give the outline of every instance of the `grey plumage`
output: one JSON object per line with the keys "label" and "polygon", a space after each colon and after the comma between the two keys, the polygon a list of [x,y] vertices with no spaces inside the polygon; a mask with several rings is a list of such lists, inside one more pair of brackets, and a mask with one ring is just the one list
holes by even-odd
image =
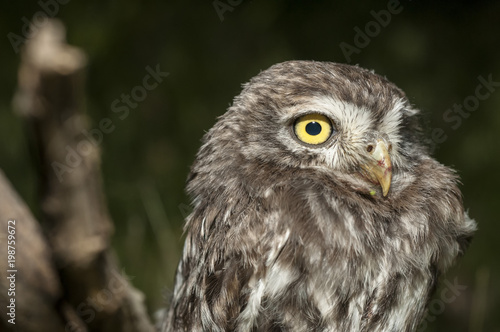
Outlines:
{"label": "grey plumage", "polygon": [[[437,279],[465,249],[475,229],[475,223],[464,212],[456,174],[430,157],[423,143],[417,110],[412,107],[401,90],[384,78],[360,67],[331,63],[300,61],[291,61],[276,65],[256,76],[248,83],[229,109],[205,136],[189,176],[187,189],[193,200],[194,209],[186,223],[187,238],[177,273],[173,298],[162,329],[169,331],[414,331],[423,317],[425,306],[435,287]],[[332,129],[326,141],[312,144],[298,139],[297,122],[308,114],[324,116]]]}

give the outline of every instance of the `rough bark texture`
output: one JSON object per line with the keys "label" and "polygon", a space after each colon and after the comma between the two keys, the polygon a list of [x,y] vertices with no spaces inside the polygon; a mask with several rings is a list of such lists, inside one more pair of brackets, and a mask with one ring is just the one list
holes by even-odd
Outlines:
{"label": "rough bark texture", "polygon": [[[19,87],[14,101],[18,111],[29,124],[40,178],[42,221],[43,233],[22,201],[0,176],[0,218],[5,225],[8,219],[16,219],[19,235],[17,258],[19,262],[19,272],[16,280],[19,291],[16,298],[18,305],[16,321],[26,325],[18,331],[154,331],[144,306],[142,293],[133,288],[121,271],[110,247],[113,225],[108,213],[102,190],[98,144],[85,136],[84,132],[87,128],[83,103],[86,56],[79,49],[66,45],[64,28],[60,23],[51,21],[26,45],[19,70]],[[6,263],[6,239],[7,225],[1,229],[2,264]],[[6,279],[2,278],[0,285],[2,292],[1,296],[6,296]],[[9,325],[2,314],[3,324]]]}

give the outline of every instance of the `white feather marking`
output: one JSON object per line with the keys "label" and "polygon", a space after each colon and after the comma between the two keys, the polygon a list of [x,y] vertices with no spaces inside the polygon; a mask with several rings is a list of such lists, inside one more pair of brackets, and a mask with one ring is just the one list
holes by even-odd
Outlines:
{"label": "white feather marking", "polygon": [[265,190],[267,191],[264,192],[264,196],[265,198],[269,198],[274,192],[273,188],[271,187]]}
{"label": "white feather marking", "polygon": [[205,227],[206,218],[205,216],[202,220],[201,229],[201,234],[200,234],[202,238],[205,238],[205,233],[206,235],[205,229],[206,225]]}
{"label": "white feather marking", "polygon": [[399,143],[400,138],[398,134],[400,129],[400,124],[401,124],[404,105],[405,105],[403,100],[398,100],[394,105],[394,107],[387,112],[381,122],[378,129],[382,132],[387,134],[394,145],[396,139]]}
{"label": "white feather marking", "polygon": [[[247,304],[245,308],[238,317],[239,325],[238,331],[250,331],[252,328],[259,313],[261,309],[261,301],[264,293],[265,287],[264,283],[260,278],[256,283],[249,296]],[[255,280],[253,282],[251,281],[249,282],[255,284]]]}
{"label": "white feather marking", "polygon": [[285,233],[285,234],[277,236],[276,241],[277,245],[271,249],[271,250],[266,261],[266,266],[273,264],[289,237],[290,233],[290,229],[287,229]]}
{"label": "white feather marking", "polygon": [[399,153],[398,149],[401,141],[400,130],[402,119],[403,112],[405,105],[404,101],[401,99],[394,104],[393,108],[388,111],[382,120],[378,127],[378,130],[383,133],[387,134],[388,138],[392,145],[392,150],[391,155],[393,164],[397,165],[401,162]]}
{"label": "white feather marking", "polygon": [[315,301],[316,305],[318,309],[321,313],[323,317],[328,317],[331,313],[333,308],[333,304],[329,299],[324,290],[320,289],[315,289],[313,293],[313,297]]}
{"label": "white feather marking", "polygon": [[225,213],[223,217],[223,221],[226,222],[226,221],[230,220],[231,212],[231,211],[229,208]]}
{"label": "white feather marking", "polygon": [[283,290],[292,282],[297,278],[296,274],[286,267],[278,265],[273,265],[269,270],[266,279],[266,294],[272,297],[280,295]]}

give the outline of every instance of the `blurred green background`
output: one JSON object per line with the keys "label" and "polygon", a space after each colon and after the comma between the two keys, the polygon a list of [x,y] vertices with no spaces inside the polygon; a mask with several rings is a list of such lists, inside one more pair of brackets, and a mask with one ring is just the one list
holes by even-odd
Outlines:
{"label": "blurred green background", "polygon": [[[16,86],[16,73],[20,58],[8,40],[8,33],[23,35],[23,17],[29,20],[40,10],[61,19],[68,29],[68,42],[81,48],[89,55],[86,107],[94,129],[102,118],[110,117],[117,128],[111,133],[105,134],[101,145],[104,188],[116,229],[114,244],[121,264],[136,286],[146,293],[148,309],[152,313],[160,307],[172,288],[174,272],[182,246],[182,222],[190,202],[184,193],[184,182],[203,135],[214,123],[240,91],[240,85],[274,63],[292,59],[309,59],[359,64],[387,77],[405,91],[412,103],[423,111],[429,135],[436,128],[441,128],[447,138],[435,146],[435,155],[438,160],[457,169],[462,179],[464,199],[470,215],[479,222],[479,230],[467,254],[443,279],[463,285],[453,301],[446,301],[441,289],[436,294],[426,331],[500,331],[500,267],[498,256],[500,249],[500,228],[495,210],[500,204],[500,187],[499,174],[500,88],[496,87],[485,100],[480,100],[477,109],[460,117],[462,122],[446,122],[443,117],[447,110],[473,99],[480,76],[500,83],[500,1],[402,1],[385,27],[370,22],[375,20],[373,12],[386,11],[391,2],[221,0],[217,1],[88,1],[64,0],[65,4],[44,8],[43,2],[4,2],[0,15],[2,79],[0,83],[0,166],[38,216],[35,166],[28,150],[27,136],[20,118],[12,112],[11,100]],[[148,66],[157,67],[170,74],[122,121],[112,110],[112,102],[141,84]],[[362,45],[355,40],[358,29],[364,31],[367,26],[372,37]],[[346,58],[340,44],[357,47],[357,51]]]}

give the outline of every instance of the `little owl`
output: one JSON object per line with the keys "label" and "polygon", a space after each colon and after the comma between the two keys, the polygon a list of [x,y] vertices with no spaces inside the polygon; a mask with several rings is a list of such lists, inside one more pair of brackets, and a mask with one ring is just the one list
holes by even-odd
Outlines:
{"label": "little owl", "polygon": [[194,210],[186,220],[187,237],[176,277],[172,301],[163,323],[162,331],[393,331],[415,331],[422,319],[438,278],[464,252],[476,227],[464,210],[455,172],[433,159],[426,148],[418,119],[418,110],[412,107],[402,91],[386,79],[360,67],[326,62],[292,61],[272,66],[252,79],[204,138],[188,179],[187,190],[192,197]]}

